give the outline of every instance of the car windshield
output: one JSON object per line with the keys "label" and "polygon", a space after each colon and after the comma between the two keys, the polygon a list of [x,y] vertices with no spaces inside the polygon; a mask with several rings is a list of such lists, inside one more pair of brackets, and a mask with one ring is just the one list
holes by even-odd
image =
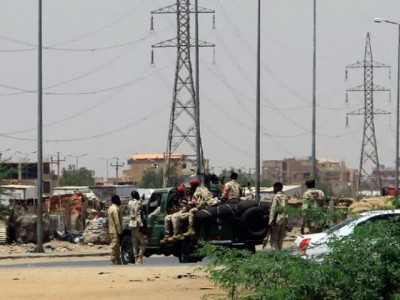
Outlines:
{"label": "car windshield", "polygon": [[357,216],[352,217],[345,220],[325,230],[324,232],[329,234],[334,232],[338,230],[352,222],[356,220],[361,218],[362,217],[361,215],[357,215]]}

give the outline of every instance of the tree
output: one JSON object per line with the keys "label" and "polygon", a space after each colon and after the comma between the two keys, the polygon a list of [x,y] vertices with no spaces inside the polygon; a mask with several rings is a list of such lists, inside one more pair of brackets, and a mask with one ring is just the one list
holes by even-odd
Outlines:
{"label": "tree", "polygon": [[77,171],[74,166],[70,165],[69,164],[68,169],[63,168],[62,173],[61,181],[60,182],[61,186],[87,186],[94,185],[95,183],[94,175],[94,171],[86,169],[87,168],[79,168]]}
{"label": "tree", "polygon": [[150,168],[145,171],[143,175],[142,180],[138,185],[139,188],[159,188],[163,186],[163,171],[161,170],[157,171],[154,169]]}

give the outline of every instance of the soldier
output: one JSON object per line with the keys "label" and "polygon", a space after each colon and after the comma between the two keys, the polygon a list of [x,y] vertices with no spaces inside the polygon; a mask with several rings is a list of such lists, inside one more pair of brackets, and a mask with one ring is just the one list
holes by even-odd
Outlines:
{"label": "soldier", "polygon": [[113,195],[111,198],[112,205],[108,208],[108,228],[110,239],[111,251],[111,255],[110,259],[112,264],[121,265],[120,244],[120,236],[122,233],[122,215],[119,207],[121,203],[120,197],[117,195]]}
{"label": "soldier", "polygon": [[[303,210],[307,209],[311,207],[318,208],[316,207],[326,208],[326,200],[323,191],[315,188],[315,178],[310,178],[312,179],[307,179],[305,183],[307,187],[306,191],[303,195],[303,203],[302,208]],[[320,232],[315,223],[305,218],[304,217],[303,222],[301,229],[301,233],[304,234],[304,227],[308,227],[310,233],[315,233]]]}
{"label": "soldier", "polygon": [[230,181],[226,183],[225,183],[223,191],[222,196],[223,201],[239,201],[241,196],[241,187],[239,183],[237,181],[238,177],[238,173],[232,172],[230,176]]}
{"label": "soldier", "polygon": [[197,180],[193,180],[190,182],[192,195],[191,200],[191,204],[196,207],[190,209],[188,216],[189,223],[187,232],[182,235],[186,236],[190,236],[195,235],[194,224],[194,216],[197,211],[216,204],[217,203],[212,194],[206,187],[199,187],[200,182]]}
{"label": "soldier", "polygon": [[184,240],[185,237],[183,236],[182,231],[182,222],[183,220],[187,220],[189,216],[189,212],[190,208],[187,201],[188,200],[182,199],[179,204],[180,208],[181,209],[177,212],[170,215],[169,214],[170,218],[165,218],[165,225],[166,231],[172,232],[174,233],[172,237],[166,234],[163,240],[160,241],[161,243],[172,242],[179,240]]}
{"label": "soldier", "polygon": [[[164,231],[165,229],[164,238],[159,242],[161,243],[165,243],[169,241],[173,241],[175,239],[183,239],[183,237],[179,231],[177,231],[177,227],[179,227],[179,224],[178,226],[174,225],[174,222],[177,222],[176,216],[173,221],[173,215],[177,213],[180,213],[182,209],[183,208],[181,204],[185,204],[185,201],[187,205],[187,202],[185,193],[186,189],[185,186],[181,185],[176,188],[177,193],[176,194],[176,198],[173,202],[178,204],[173,204],[173,206],[165,217],[164,220]],[[173,238],[172,233],[174,233],[174,237]]]}
{"label": "soldier", "polygon": [[274,195],[272,199],[272,202],[269,219],[269,226],[271,226],[271,231],[270,229],[271,234],[270,241],[271,247],[275,250],[281,250],[286,233],[287,219],[287,215],[276,211],[286,206],[288,200],[286,195],[282,192],[283,188],[283,184],[280,182],[276,182],[273,186]]}
{"label": "soldier", "polygon": [[129,202],[130,214],[129,229],[130,227],[131,232],[133,247],[133,251],[135,259],[135,264],[142,264],[146,241],[146,237],[143,233],[144,224],[145,220],[142,219],[142,201],[138,192],[132,190],[131,195],[133,199]]}

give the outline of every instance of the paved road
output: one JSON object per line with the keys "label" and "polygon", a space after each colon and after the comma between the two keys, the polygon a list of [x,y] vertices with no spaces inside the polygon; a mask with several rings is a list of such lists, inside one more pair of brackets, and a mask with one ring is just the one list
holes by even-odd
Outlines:
{"label": "paved road", "polygon": [[[66,258],[60,261],[40,262],[18,263],[18,261],[14,264],[0,264],[0,269],[25,268],[42,268],[65,267],[100,267],[109,266],[110,264],[108,257],[104,257],[97,260],[86,260],[82,259],[78,260],[69,260]],[[167,257],[159,256],[154,256],[149,258],[145,258],[143,266],[152,266],[156,267],[163,266],[176,266],[181,265],[176,257],[171,256]],[[205,261],[195,264],[191,264],[198,266],[204,265]],[[128,265],[126,266],[120,266],[123,267],[131,267]],[[189,263],[184,265],[190,265]]]}

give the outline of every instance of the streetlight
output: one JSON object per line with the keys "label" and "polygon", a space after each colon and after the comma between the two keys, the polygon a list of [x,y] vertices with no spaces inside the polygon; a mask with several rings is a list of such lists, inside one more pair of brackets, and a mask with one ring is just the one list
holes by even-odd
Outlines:
{"label": "streetlight", "polygon": [[396,147],[395,168],[395,197],[398,197],[399,177],[399,119],[400,113],[399,115],[400,101],[400,23],[391,21],[381,18],[376,18],[375,17],[374,22],[379,23],[387,23],[392,24],[398,26],[398,61],[397,88],[397,99],[396,120]]}
{"label": "streetlight", "polygon": [[100,159],[106,161],[106,181],[108,184],[109,176],[109,161],[113,159],[115,159],[118,157],[114,157],[107,159],[108,158],[98,157]]}
{"label": "streetlight", "polygon": [[79,157],[82,157],[87,155],[89,153],[83,153],[85,154],[77,155],[69,155],[67,156],[76,158],[76,163],[75,167],[76,165],[76,170],[78,170],[78,161]]}

